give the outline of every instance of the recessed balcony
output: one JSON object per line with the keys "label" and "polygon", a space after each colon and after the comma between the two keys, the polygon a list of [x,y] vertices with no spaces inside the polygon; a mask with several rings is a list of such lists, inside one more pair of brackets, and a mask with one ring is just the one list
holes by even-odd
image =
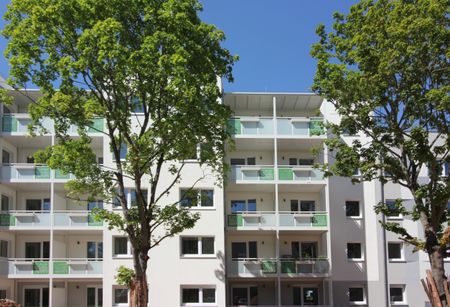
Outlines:
{"label": "recessed balcony", "polygon": [[236,183],[264,183],[273,182],[277,180],[281,183],[286,184],[292,184],[325,183],[324,174],[320,169],[316,169],[311,166],[281,166],[277,167],[269,165],[238,165],[236,166],[232,166],[231,175],[231,180]]}
{"label": "recessed balcony", "polygon": [[3,164],[1,167],[1,171],[0,173],[2,182],[47,182],[52,180],[55,181],[66,181],[70,179],[75,179],[74,175],[70,174],[66,174],[59,170],[52,170],[49,166],[30,163],[13,163],[11,164]]}

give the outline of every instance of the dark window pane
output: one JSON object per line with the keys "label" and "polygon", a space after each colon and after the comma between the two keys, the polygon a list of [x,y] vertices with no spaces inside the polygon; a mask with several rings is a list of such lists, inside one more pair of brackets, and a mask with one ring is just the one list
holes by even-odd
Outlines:
{"label": "dark window pane", "polygon": [[48,198],[44,199],[43,200],[43,210],[48,211],[52,210],[51,209],[51,206],[50,199]]}
{"label": "dark window pane", "polygon": [[117,255],[126,255],[127,253],[127,238],[125,237],[118,237],[114,238],[114,254]]}
{"label": "dark window pane", "polygon": [[214,195],[213,190],[202,190],[201,193],[201,206],[204,207],[212,207],[214,204]]}
{"label": "dark window pane", "polygon": [[87,288],[87,303],[88,307],[96,307],[96,288]]}
{"label": "dark window pane", "polygon": [[115,297],[114,303],[117,304],[124,303],[124,304],[128,303],[128,290],[126,289],[115,289],[114,292],[114,299]]}
{"label": "dark window pane", "polygon": [[390,298],[391,302],[403,302],[403,288],[401,287],[391,287],[390,290]]}
{"label": "dark window pane", "polygon": [[41,207],[42,202],[41,199],[27,199],[26,202],[26,210],[33,211],[38,211],[42,210]]}
{"label": "dark window pane", "polygon": [[313,165],[314,163],[314,159],[299,159],[299,165]]}
{"label": "dark window pane", "polygon": [[349,217],[356,217],[360,216],[359,203],[358,201],[347,201],[346,204],[346,216]]}
{"label": "dark window pane", "polygon": [[0,257],[8,257],[8,242],[4,240],[1,240],[0,243]]}
{"label": "dark window pane", "polygon": [[27,163],[32,164],[33,164],[35,160],[34,157],[35,156],[27,156]]}
{"label": "dark window pane", "polygon": [[251,287],[249,288],[250,296],[250,305],[258,305],[258,288],[256,287]]}
{"label": "dark window pane", "polygon": [[87,258],[95,258],[96,256],[96,242],[87,242]]}
{"label": "dark window pane", "polygon": [[362,257],[361,250],[361,244],[359,243],[347,243],[347,255],[349,259],[359,259]]}
{"label": "dark window pane", "polygon": [[391,259],[401,259],[401,243],[388,243],[388,258]]}
{"label": "dark window pane", "polygon": [[198,238],[182,238],[182,254],[197,254],[199,253],[198,248]]}
{"label": "dark window pane", "polygon": [[300,243],[298,242],[291,242],[291,246],[292,256],[294,259],[299,259],[300,257]]}
{"label": "dark window pane", "polygon": [[28,258],[41,258],[41,243],[39,242],[26,242],[25,245],[25,257]]}
{"label": "dark window pane", "polygon": [[198,303],[200,302],[199,297],[199,289],[195,288],[184,288],[182,291],[182,302],[185,303]]}
{"label": "dark window pane", "polygon": [[202,254],[214,254],[214,238],[212,237],[208,237],[206,238],[202,238]]}
{"label": "dark window pane", "polygon": [[8,152],[4,150],[2,150],[2,164],[7,164],[11,163],[10,155],[9,152]]}
{"label": "dark window pane", "polygon": [[302,242],[301,245],[302,258],[316,258],[317,256],[317,243],[315,242]]}
{"label": "dark window pane", "polygon": [[364,301],[364,292],[363,288],[349,288],[349,301],[352,302],[360,302]]}
{"label": "dark window pane", "polygon": [[298,200],[291,200],[290,203],[290,208],[291,208],[290,210],[295,212],[298,211],[299,211],[299,204]]}
{"label": "dark window pane", "polygon": [[215,301],[215,289],[203,289],[203,303],[214,303]]}
{"label": "dark window pane", "polygon": [[237,258],[247,258],[246,247],[246,243],[244,242],[232,242],[232,258],[236,259]]}
{"label": "dark window pane", "polygon": [[297,158],[289,158],[289,165],[297,165]]}
{"label": "dark window pane", "polygon": [[120,158],[121,160],[125,160],[126,159],[127,149],[127,144],[122,142],[119,149],[120,153],[119,152]]}
{"label": "dark window pane", "polygon": [[186,207],[197,206],[198,198],[198,190],[194,190],[188,189],[190,190],[181,190],[181,196],[180,205]]}
{"label": "dark window pane", "polygon": [[246,204],[245,200],[232,200],[231,203],[231,212],[234,213],[238,212],[242,212],[246,211]]}
{"label": "dark window pane", "polygon": [[44,241],[43,244],[43,258],[47,259],[50,258],[50,242],[48,241]]}
{"label": "dark window pane", "polygon": [[0,299],[6,299],[6,290],[4,289],[0,289]]}
{"label": "dark window pane", "polygon": [[250,241],[249,243],[248,241],[249,249],[249,258],[257,258],[257,242],[255,241]]}
{"label": "dark window pane", "polygon": [[233,165],[245,165],[245,159],[241,158],[233,158],[235,159],[230,159],[230,164]]}
{"label": "dark window pane", "polygon": [[301,201],[300,204],[300,210],[303,211],[315,211],[315,202],[313,201]]}
{"label": "dark window pane", "polygon": [[101,259],[103,258],[103,242],[98,242],[97,245],[97,257]]}
{"label": "dark window pane", "polygon": [[301,288],[299,287],[294,287],[292,288],[293,292],[293,304],[296,305],[301,305]]}
{"label": "dark window pane", "polygon": [[248,289],[246,288],[234,288],[232,289],[233,301],[233,305],[247,305],[248,299]]}
{"label": "dark window pane", "polygon": [[9,197],[5,196],[7,195],[2,195],[1,198],[1,210],[4,211],[8,211],[9,209]]}
{"label": "dark window pane", "polygon": [[391,217],[396,217],[400,216],[400,214],[399,210],[396,205],[396,201],[394,200],[386,200],[385,202],[390,212],[386,214],[386,216]]}
{"label": "dark window pane", "polygon": [[98,307],[102,307],[103,305],[103,290],[102,288],[98,288],[97,291],[97,293]]}
{"label": "dark window pane", "polygon": [[256,199],[249,199],[247,205],[247,211],[254,211],[252,212],[256,211]]}
{"label": "dark window pane", "polygon": [[42,291],[42,306],[44,307],[48,307],[49,305],[49,288],[43,288]]}
{"label": "dark window pane", "polygon": [[254,157],[251,157],[247,158],[247,165],[256,165],[256,158]]}

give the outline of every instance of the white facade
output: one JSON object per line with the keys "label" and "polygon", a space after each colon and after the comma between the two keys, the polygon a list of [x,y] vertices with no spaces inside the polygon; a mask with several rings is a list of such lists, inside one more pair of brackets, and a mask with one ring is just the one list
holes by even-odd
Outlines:
{"label": "white facade", "polygon": [[[412,248],[402,245],[394,234],[388,233],[384,242],[382,229],[372,208],[381,198],[381,185],[375,182],[353,185],[348,179],[332,177],[326,180],[312,164],[332,163],[332,157],[323,144],[327,136],[319,124],[324,120],[339,120],[331,105],[315,94],[228,93],[222,102],[230,106],[235,114],[229,123],[233,127],[234,147],[229,149],[226,161],[232,166],[225,185],[217,185],[214,175],[194,161],[187,162],[180,182],[167,197],[168,202],[180,200],[181,189],[190,187],[197,179],[196,189],[212,194],[213,205],[190,208],[202,215],[195,227],[167,240],[150,252],[148,276],[151,306],[244,306],[248,305],[283,306],[315,305],[330,306],[386,306],[386,289],[392,288],[391,295],[396,297],[395,306],[426,306],[420,279],[429,264],[424,253],[412,253]],[[1,130],[0,151],[2,162],[0,170],[0,193],[2,197],[0,223],[0,294],[27,306],[127,306],[127,292],[115,283],[116,268],[122,265],[132,267],[131,249],[122,233],[108,230],[105,224],[91,221],[89,210],[102,203],[80,204],[67,198],[64,184],[71,177],[44,166],[36,166],[30,158],[34,152],[54,143],[50,120],[43,124],[49,128],[49,134],[32,138],[27,135],[26,127],[29,120],[25,98],[13,93],[17,101],[11,106],[0,105]],[[114,166],[107,141],[100,133],[92,132],[94,151],[102,164]],[[402,188],[388,183],[384,188],[385,199],[412,199]],[[417,223],[395,216],[413,233],[422,234]],[[197,253],[183,254],[182,242],[197,244]],[[390,246],[389,261],[383,253],[389,242]],[[112,205],[105,203],[103,207],[113,210]],[[318,155],[311,154],[312,147],[317,149]],[[104,127],[100,119],[97,127]]]}

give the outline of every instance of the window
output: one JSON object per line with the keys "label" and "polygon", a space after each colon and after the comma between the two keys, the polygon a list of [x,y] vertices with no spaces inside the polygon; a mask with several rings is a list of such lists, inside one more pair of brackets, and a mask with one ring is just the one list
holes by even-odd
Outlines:
{"label": "window", "polygon": [[346,201],[345,205],[346,215],[348,217],[359,217],[361,216],[360,209],[359,201]]}
{"label": "window", "polygon": [[404,292],[405,290],[405,286],[401,285],[391,285],[390,288],[390,298],[391,304],[395,305],[396,304],[406,304]]}
{"label": "window", "polygon": [[7,298],[6,289],[0,289],[0,299],[5,299]]}
{"label": "window", "polygon": [[214,255],[215,251],[214,244],[214,237],[181,237],[181,251],[182,256],[187,255]]}
{"label": "window", "polygon": [[349,298],[349,301],[353,303],[364,303],[365,301],[364,288],[360,287],[351,287],[353,288],[349,288],[348,294]]}
{"label": "window", "polygon": [[103,200],[99,200],[97,201],[89,201],[87,205],[87,209],[88,211],[92,211],[95,208],[103,209]]}
{"label": "window", "polygon": [[50,211],[51,207],[50,203],[50,199],[46,198],[47,199],[27,199],[26,202],[26,210],[29,211],[39,211],[43,210],[46,211]]}
{"label": "window", "polygon": [[258,305],[258,288],[256,287],[233,287],[232,290],[233,305]]}
{"label": "window", "polygon": [[127,237],[115,237],[113,238],[114,248],[114,256],[122,256],[126,255],[128,256],[132,254],[131,249],[131,244],[129,244],[128,239]]}
{"label": "window", "polygon": [[386,215],[387,218],[400,218],[402,217],[398,208],[397,209],[396,200],[385,200],[385,203],[388,208],[389,208],[390,212],[387,214]]}
{"label": "window", "polygon": [[211,189],[181,189],[180,196],[180,205],[184,207],[214,207],[214,191]]}
{"label": "window", "polygon": [[308,166],[310,166],[314,164],[314,159],[299,159],[299,165]]}
{"label": "window", "polygon": [[94,259],[102,259],[103,257],[103,242],[88,241],[87,244],[87,258]]}
{"label": "window", "polygon": [[2,164],[10,164],[11,162],[11,155],[8,151],[4,150],[2,150]]}
{"label": "window", "polygon": [[388,245],[388,256],[389,260],[393,261],[398,260],[402,260],[403,258],[403,244],[400,242],[389,242]]}
{"label": "window", "polygon": [[289,158],[289,165],[293,166],[296,165],[297,165],[297,158]]}
{"label": "window", "polygon": [[114,288],[114,302],[113,302],[115,305],[120,304],[128,304],[128,289],[124,288]]}
{"label": "window", "polygon": [[247,258],[257,258],[257,242],[255,241],[251,241],[247,242],[232,242],[232,258],[234,259]]}
{"label": "window", "polygon": [[191,305],[195,305],[205,303],[215,303],[216,301],[216,297],[215,288],[198,288],[183,287],[181,293],[182,291],[182,304]]}
{"label": "window", "polygon": [[1,211],[8,211],[9,209],[10,199],[9,197],[5,195],[1,195]]}
{"label": "window", "polygon": [[[132,206],[136,206],[136,190],[134,189],[126,188],[124,192],[128,207]],[[121,208],[120,201],[118,195],[118,190],[115,191],[116,195],[113,199],[113,209],[119,209]],[[147,201],[148,197],[148,191],[145,189],[141,189],[143,196],[144,200]]]}
{"label": "window", "polygon": [[0,240],[0,257],[4,257],[7,258],[8,256],[8,241],[2,240]]}
{"label": "window", "polygon": [[290,208],[291,212],[306,211],[315,211],[315,201],[311,200],[301,200],[303,201],[295,200],[290,200]]}
{"label": "window", "polygon": [[255,212],[257,207],[256,203],[256,199],[251,199],[247,200],[232,200],[231,203],[231,212],[233,213],[246,212]]}
{"label": "window", "polygon": [[243,165],[247,164],[244,162],[246,162],[245,158],[233,158],[231,159],[230,160],[230,164],[233,165]]}
{"label": "window", "polygon": [[362,258],[362,252],[361,243],[347,243],[347,258],[350,259],[361,260]]}
{"label": "window", "polygon": [[25,245],[25,258],[40,258],[47,259],[49,258],[49,254],[50,246],[49,241],[46,241],[42,242],[26,242]]}

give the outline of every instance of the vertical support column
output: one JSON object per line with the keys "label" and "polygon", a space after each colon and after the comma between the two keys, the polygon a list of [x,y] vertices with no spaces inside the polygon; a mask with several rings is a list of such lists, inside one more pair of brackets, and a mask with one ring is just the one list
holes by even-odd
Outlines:
{"label": "vertical support column", "polygon": [[[50,198],[50,239],[49,246],[50,250],[49,251],[50,255],[49,262],[49,273],[50,277],[49,282],[49,307],[53,307],[53,276],[52,278],[53,270],[53,255],[54,235],[53,231],[54,217],[54,180],[53,182],[54,175],[53,170],[50,170],[50,175],[51,181],[50,185],[51,189]],[[56,136],[52,135],[51,146],[55,145],[55,137]]]}
{"label": "vertical support column", "polygon": [[[330,211],[331,213],[330,206],[331,206],[330,201],[330,178],[326,178],[325,195],[324,194],[325,205],[325,209],[327,213],[327,230],[326,237],[327,255],[329,263],[329,269],[332,273],[332,262],[331,239],[331,218]],[[331,278],[328,282],[328,292],[329,304],[331,305],[333,301],[333,293],[332,289],[333,285]],[[324,143],[323,154],[323,163],[326,164],[328,163],[328,148]]]}

